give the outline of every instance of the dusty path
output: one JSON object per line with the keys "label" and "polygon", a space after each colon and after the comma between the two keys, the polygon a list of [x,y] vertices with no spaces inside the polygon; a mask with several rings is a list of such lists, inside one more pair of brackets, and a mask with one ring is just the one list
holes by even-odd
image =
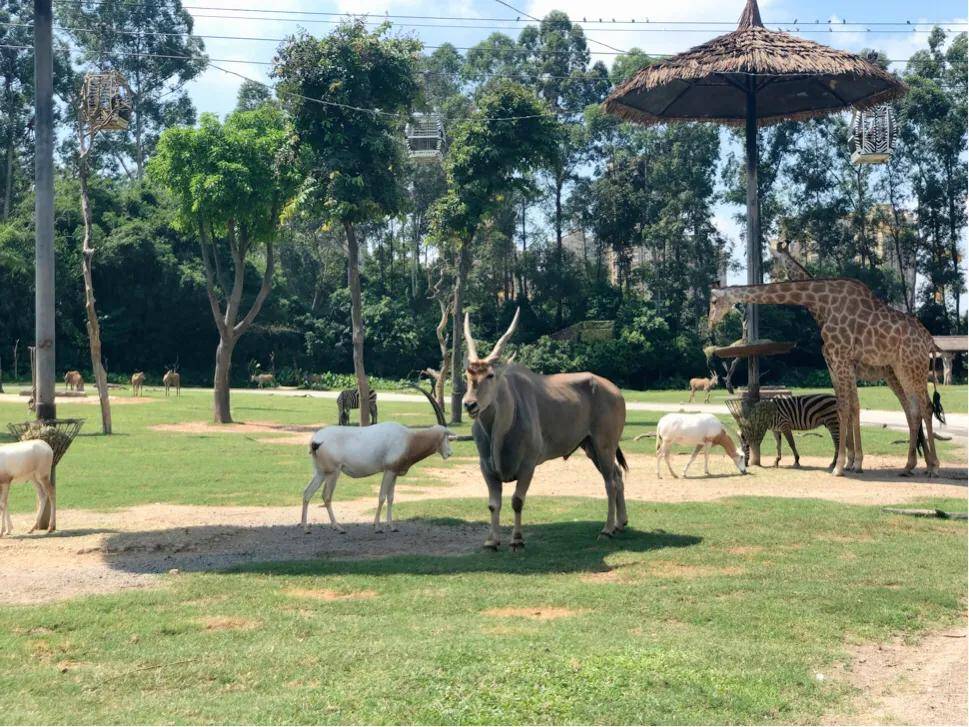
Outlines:
{"label": "dusty path", "polygon": [[866,644],[852,649],[848,663],[839,665],[832,677],[845,680],[858,691],[857,697],[842,711],[824,716],[824,724],[846,724],[965,725],[969,719],[967,703],[967,630],[964,626],[924,636],[917,644],[907,644],[898,639],[886,644]]}
{"label": "dusty path", "polygon": [[[477,498],[484,504],[485,492],[475,459],[461,458],[449,469],[423,467],[418,471],[435,485],[415,486],[413,477],[402,479],[397,488],[398,513],[412,518],[401,523],[399,533],[374,534],[370,526],[376,497],[340,501],[338,488],[334,507],[339,520],[351,531],[343,536],[324,526],[326,512],[316,505],[311,510],[312,533],[307,537],[298,526],[300,482],[294,485],[291,507],[212,507],[153,504],[109,512],[61,509],[58,520],[63,530],[53,536],[25,535],[32,517],[24,512],[14,516],[14,537],[0,539],[0,603],[35,602],[158,584],[160,575],[170,570],[216,570],[240,563],[327,558],[364,558],[395,554],[443,554],[475,551],[486,535],[483,523],[442,524],[420,519],[420,506],[407,508],[407,503],[444,498]],[[861,477],[834,478],[821,469],[827,458],[805,458],[805,469],[755,469],[751,476],[739,476],[725,457],[711,457],[711,478],[701,477],[702,463],[694,463],[696,477],[656,479],[654,457],[633,454],[627,479],[627,497],[632,500],[663,502],[709,501],[732,496],[758,496],[823,499],[862,505],[892,504],[931,497],[966,498],[966,469],[948,469],[950,479],[898,478],[894,460],[866,459],[872,468]],[[581,456],[546,463],[537,470],[529,496],[603,496],[601,481],[591,463]],[[681,470],[687,457],[680,455],[675,464]]]}

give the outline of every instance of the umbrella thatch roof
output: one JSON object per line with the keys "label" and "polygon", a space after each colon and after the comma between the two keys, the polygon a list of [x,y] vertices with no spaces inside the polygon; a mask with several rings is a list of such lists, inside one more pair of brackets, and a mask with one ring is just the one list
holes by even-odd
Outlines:
{"label": "umbrella thatch roof", "polygon": [[752,77],[756,77],[757,123],[761,125],[825,115],[849,107],[866,108],[902,95],[907,89],[900,80],[875,64],[849,52],[837,50],[784,32],[769,30],[763,26],[755,0],[749,0],[736,30],[685,52],[643,68],[614,90],[603,104],[607,111],[628,120],[646,124],[680,120],[709,121],[730,124],[745,123],[747,97]]}

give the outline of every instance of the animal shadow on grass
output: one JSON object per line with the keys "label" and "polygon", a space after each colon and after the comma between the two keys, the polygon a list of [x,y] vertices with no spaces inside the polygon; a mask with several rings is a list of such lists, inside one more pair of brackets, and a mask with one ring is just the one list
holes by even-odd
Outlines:
{"label": "animal shadow on grass", "polygon": [[346,536],[319,526],[307,535],[299,526],[277,525],[247,527],[223,525],[186,527],[156,531],[119,533],[108,538],[104,546],[105,560],[113,569],[134,573],[163,573],[175,569],[185,572],[249,572],[284,575],[341,574],[421,574],[483,572],[538,573],[598,572],[607,569],[605,557],[617,551],[641,552],[698,545],[703,539],[697,536],[629,528],[610,540],[596,540],[602,522],[586,521],[539,523],[525,527],[526,549],[515,553],[504,548],[498,553],[483,551],[481,546],[489,530],[486,524],[454,518],[415,518],[398,522],[400,532],[376,534],[368,524],[348,524]]}

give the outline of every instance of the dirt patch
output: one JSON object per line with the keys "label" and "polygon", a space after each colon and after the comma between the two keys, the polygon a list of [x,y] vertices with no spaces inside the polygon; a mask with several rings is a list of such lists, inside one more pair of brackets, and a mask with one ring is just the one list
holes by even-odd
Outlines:
{"label": "dirt patch", "polygon": [[263,624],[260,621],[238,617],[224,616],[214,616],[210,617],[205,617],[195,620],[207,630],[215,631],[230,630],[251,630],[257,628]]}
{"label": "dirt patch", "polygon": [[378,595],[376,591],[372,590],[364,590],[353,592],[342,592],[326,589],[313,589],[294,588],[284,591],[285,595],[295,598],[310,599],[314,600],[327,601],[361,600],[374,598]]}
{"label": "dirt patch", "polygon": [[[61,530],[53,534],[25,534],[34,516],[27,513],[13,514],[15,536],[0,539],[0,604],[36,603],[134,588],[157,587],[171,581],[170,570],[215,572],[243,564],[296,560],[377,558],[393,555],[444,555],[476,552],[487,535],[485,523],[445,524],[417,519],[397,521],[399,532],[375,534],[371,524],[376,497],[338,503],[339,518],[348,532],[342,535],[327,527],[315,525],[310,534],[304,534],[299,524],[298,494],[292,507],[213,507],[152,504],[108,512],[61,509],[57,515]],[[314,516],[320,508],[314,505]]]}
{"label": "dirt patch", "polygon": [[[375,558],[393,555],[443,555],[476,552],[486,536],[487,525],[477,522],[447,523],[417,519],[399,522],[400,533],[375,534],[371,526],[376,497],[335,502],[336,515],[349,532],[344,536],[321,524],[319,505],[313,505],[312,532],[306,536],[299,527],[299,483],[294,483],[292,507],[211,507],[152,504],[109,512],[61,509],[58,520],[62,530],[54,535],[24,535],[33,520],[29,513],[14,514],[14,537],[0,539],[0,603],[32,603],[164,584],[168,571],[216,571],[242,564],[294,560]],[[966,498],[966,469],[952,470],[962,481],[897,477],[897,459],[868,457],[869,470],[861,476],[836,478],[821,469],[827,458],[804,458],[805,464],[819,469],[754,469],[754,475],[740,476],[726,459],[711,461],[712,477],[656,480],[653,456],[632,455],[625,488],[629,500],[664,502],[710,501],[735,496],[814,498],[866,505],[883,505],[935,497]],[[451,469],[415,467],[425,484],[416,486],[410,475],[397,488],[399,505],[444,498],[471,498],[481,502],[482,518],[486,515],[486,490],[475,458],[459,458]],[[543,464],[537,470],[528,497],[559,496],[605,497],[599,475],[588,460],[578,456]],[[200,422],[184,425],[159,425],[175,432],[270,432],[304,439],[316,425],[281,425],[270,421],[220,426]],[[607,582],[628,577],[609,572],[584,574],[583,578]],[[723,571],[699,575],[681,568],[664,575],[681,578],[731,574]],[[885,527],[927,527],[900,517]],[[505,497],[509,499],[513,488],[505,487]]]}
{"label": "dirt patch", "polygon": [[743,574],[745,569],[734,566],[720,567],[661,561],[650,563],[648,572],[652,577],[686,579],[692,579],[725,575],[731,576]]}
{"label": "dirt patch", "polygon": [[[321,423],[308,425],[296,424],[282,424],[270,421],[235,422],[228,424],[217,424],[210,422],[197,421],[168,424],[161,424],[150,427],[153,431],[193,434],[220,434],[233,433],[237,434],[266,433],[301,433],[310,435],[326,425]],[[307,444],[309,440],[308,435],[299,439],[300,443]],[[276,443],[280,440],[270,439],[270,442]]]}
{"label": "dirt patch", "polygon": [[[896,457],[866,456],[866,472],[845,477],[835,477],[827,472],[826,467],[830,460],[825,457],[802,457],[803,468],[753,468],[749,476],[740,475],[727,457],[711,457],[710,465],[711,475],[672,479],[666,472],[661,480],[655,476],[655,457],[648,455],[627,455],[631,471],[625,476],[625,492],[628,500],[660,502],[686,502],[711,501],[734,496],[751,496],[822,499],[853,504],[872,505],[900,503],[932,497],[967,498],[967,468],[946,467],[941,478],[926,478],[922,473],[910,478],[897,477],[903,460]],[[588,459],[578,454],[565,461],[558,458],[538,466],[528,496],[564,496],[605,497],[601,478]],[[416,493],[413,499],[448,497],[485,497],[485,488],[476,460],[467,460],[447,469],[430,467],[420,469],[420,474],[447,482],[449,486]],[[688,458],[687,454],[676,455],[680,471]],[[513,488],[506,485],[505,492],[509,497]]]}
{"label": "dirt patch", "polygon": [[576,616],[585,613],[588,609],[572,609],[561,607],[545,606],[537,607],[507,607],[490,609],[483,612],[485,616],[500,618],[521,618],[530,620],[547,621]]}
{"label": "dirt patch", "polygon": [[916,644],[907,644],[898,638],[887,644],[867,644],[853,648],[847,662],[836,666],[833,677],[846,682],[860,692],[844,712],[825,715],[824,724],[850,724],[965,725],[967,721],[967,630],[963,627],[927,635]]}
{"label": "dirt patch", "polygon": [[761,546],[736,546],[727,549],[726,553],[733,555],[752,555],[761,553],[765,549]]}
{"label": "dirt patch", "polygon": [[[61,404],[101,405],[95,389],[91,394],[68,396],[57,391],[56,397]],[[120,405],[142,404],[158,402],[162,399],[147,397],[117,396],[109,394],[110,403]],[[22,403],[26,406],[29,397],[15,394],[0,394],[0,402],[15,403]]]}

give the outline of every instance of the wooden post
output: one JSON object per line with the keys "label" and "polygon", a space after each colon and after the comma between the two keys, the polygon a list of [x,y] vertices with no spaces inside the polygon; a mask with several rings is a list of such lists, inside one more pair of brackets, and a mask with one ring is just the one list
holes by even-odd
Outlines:
{"label": "wooden post", "polygon": [[[756,77],[752,75],[748,82],[746,117],[746,133],[745,144],[746,148],[747,218],[747,285],[758,285],[763,283],[760,232],[758,186],[758,166],[756,92]],[[748,361],[748,378],[747,397],[756,403],[760,398],[760,372],[758,356],[749,356]],[[746,343],[752,343],[759,339],[759,311],[757,305],[748,304],[746,309],[747,323]],[[750,442],[750,464],[760,466],[760,442]]]}
{"label": "wooden post", "polygon": [[35,143],[35,337],[36,352],[35,373],[35,406],[38,419],[56,419],[55,395],[54,258],[53,75],[52,28],[52,0],[34,0],[34,37],[35,115],[34,127]]}

